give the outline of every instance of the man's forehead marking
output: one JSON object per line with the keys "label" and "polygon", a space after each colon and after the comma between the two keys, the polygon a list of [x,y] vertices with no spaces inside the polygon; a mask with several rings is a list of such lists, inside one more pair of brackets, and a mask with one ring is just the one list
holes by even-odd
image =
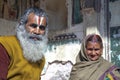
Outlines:
{"label": "man's forehead marking", "polygon": [[36,16],[38,26],[39,25],[41,25],[43,21],[43,18],[45,17]]}
{"label": "man's forehead marking", "polygon": [[40,16],[36,16],[37,24],[40,25]]}

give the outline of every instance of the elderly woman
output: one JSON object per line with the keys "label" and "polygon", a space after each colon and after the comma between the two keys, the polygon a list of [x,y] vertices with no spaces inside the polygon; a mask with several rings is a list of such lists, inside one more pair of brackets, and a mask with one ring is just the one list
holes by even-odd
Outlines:
{"label": "elderly woman", "polygon": [[104,57],[100,56],[104,53],[102,53],[103,51],[103,45],[102,40],[100,36],[96,34],[91,34],[87,36],[83,42],[81,46],[81,49],[79,55],[77,57],[77,63],[73,66],[70,76],[70,80],[120,80],[120,69],[113,64],[102,58]]}

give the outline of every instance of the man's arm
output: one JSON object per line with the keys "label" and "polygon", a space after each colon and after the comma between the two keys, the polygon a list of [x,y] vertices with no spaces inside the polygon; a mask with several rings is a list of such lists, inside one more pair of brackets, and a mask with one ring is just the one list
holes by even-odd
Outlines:
{"label": "man's arm", "polygon": [[10,63],[10,59],[6,50],[2,45],[1,43],[0,45],[0,80],[7,80],[8,68],[8,67]]}

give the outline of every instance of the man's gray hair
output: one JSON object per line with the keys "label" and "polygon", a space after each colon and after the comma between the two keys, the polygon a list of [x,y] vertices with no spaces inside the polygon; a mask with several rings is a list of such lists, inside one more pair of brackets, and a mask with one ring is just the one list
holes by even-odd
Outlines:
{"label": "man's gray hair", "polygon": [[42,9],[35,7],[31,7],[27,9],[26,9],[24,13],[20,19],[20,20],[16,27],[16,32],[21,31],[25,31],[25,26],[28,21],[28,17],[30,13],[34,13],[36,15],[41,17],[45,17],[46,19],[46,27],[45,34],[49,33],[48,32],[48,17],[46,12]]}
{"label": "man's gray hair", "polygon": [[23,15],[20,19],[20,23],[18,24],[23,25],[25,25],[27,23],[29,14],[32,13],[33,13],[38,16],[43,17],[45,17],[48,25],[48,17],[45,11],[42,9],[34,7],[32,7],[27,9],[26,9]]}

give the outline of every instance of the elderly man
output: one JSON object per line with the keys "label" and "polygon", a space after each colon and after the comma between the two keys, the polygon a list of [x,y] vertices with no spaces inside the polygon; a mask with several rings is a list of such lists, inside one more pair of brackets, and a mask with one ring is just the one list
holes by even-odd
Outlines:
{"label": "elderly man", "polygon": [[19,23],[16,29],[17,36],[6,36],[0,37],[0,80],[40,80],[40,75],[45,63],[44,54],[47,48],[47,37],[48,27],[47,29],[48,18],[46,14],[42,9],[34,8],[30,8],[26,10],[24,14],[21,18]]}

